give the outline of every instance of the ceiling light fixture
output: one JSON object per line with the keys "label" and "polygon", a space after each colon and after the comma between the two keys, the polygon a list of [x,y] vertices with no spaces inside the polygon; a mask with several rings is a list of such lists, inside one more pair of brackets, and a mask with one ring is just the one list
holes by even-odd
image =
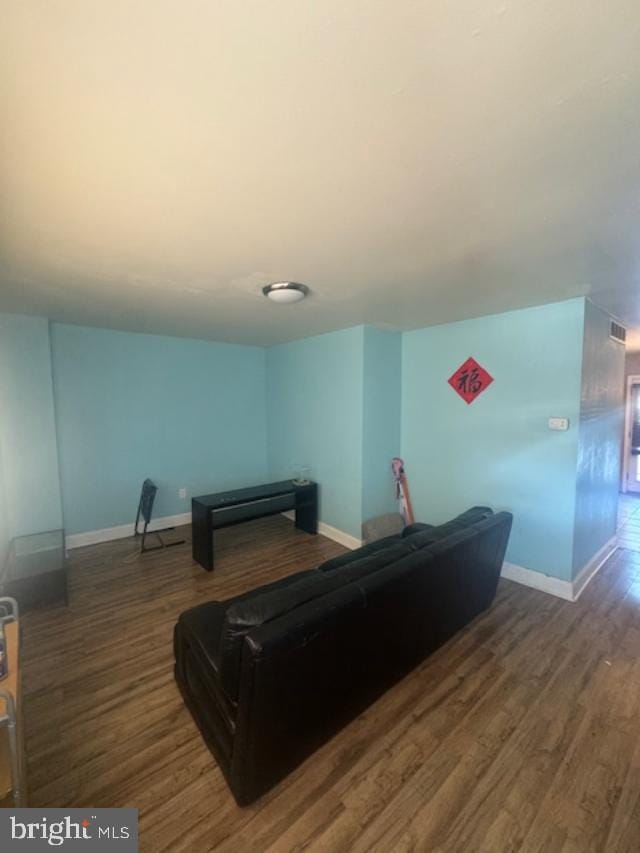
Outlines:
{"label": "ceiling light fixture", "polygon": [[288,281],[282,281],[269,284],[264,287],[262,291],[265,296],[276,303],[287,304],[298,302],[305,298],[309,292],[309,288],[305,285],[300,283]]}

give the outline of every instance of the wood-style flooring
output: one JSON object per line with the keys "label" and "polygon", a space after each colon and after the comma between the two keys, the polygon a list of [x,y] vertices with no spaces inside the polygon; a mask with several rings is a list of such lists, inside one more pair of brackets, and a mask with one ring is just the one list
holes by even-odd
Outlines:
{"label": "wood-style flooring", "polygon": [[189,544],[139,558],[132,539],[89,547],[70,554],[70,605],[31,613],[24,616],[24,694],[30,806],[136,806],[140,811],[141,851],[205,853],[209,851],[455,851],[563,851],[567,853],[640,851],[640,553],[617,550],[575,605],[503,580],[494,606],[367,710],[268,795],[249,808],[238,809],[180,697],[172,676],[172,628],[180,610],[209,599],[228,597],[284,575],[313,565],[344,550],[332,541],[298,532],[285,518],[275,517],[221,530],[217,535],[215,572],[209,575],[191,561]]}

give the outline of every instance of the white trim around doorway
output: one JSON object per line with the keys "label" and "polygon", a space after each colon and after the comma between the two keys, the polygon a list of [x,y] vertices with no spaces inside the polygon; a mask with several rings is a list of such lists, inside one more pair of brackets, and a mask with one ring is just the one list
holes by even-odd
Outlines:
{"label": "white trim around doorway", "polygon": [[631,389],[634,384],[640,384],[640,374],[632,374],[627,377],[625,391],[625,415],[624,426],[621,489],[622,493],[627,493],[628,474],[629,468],[630,447],[632,424],[632,418],[630,409],[631,403]]}

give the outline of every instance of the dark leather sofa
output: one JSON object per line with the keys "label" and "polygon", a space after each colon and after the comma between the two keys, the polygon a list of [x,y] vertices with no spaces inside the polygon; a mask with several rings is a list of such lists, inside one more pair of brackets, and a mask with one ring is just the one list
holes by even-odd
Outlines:
{"label": "dark leather sofa", "polygon": [[495,514],[488,507],[475,507],[440,527],[418,524],[405,528],[401,535],[391,536],[323,563],[318,569],[298,573],[226,601],[204,603],[181,614],[175,629],[175,675],[185,701],[218,762],[239,805],[246,805],[265,792],[433,651],[491,605],[494,598],[513,518],[506,511]]}

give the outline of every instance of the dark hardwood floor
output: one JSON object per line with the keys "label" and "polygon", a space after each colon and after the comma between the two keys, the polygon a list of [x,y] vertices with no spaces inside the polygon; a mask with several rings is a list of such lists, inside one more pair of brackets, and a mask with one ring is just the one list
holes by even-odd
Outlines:
{"label": "dark hardwood floor", "polygon": [[190,561],[190,544],[139,558],[131,539],[70,552],[70,605],[24,616],[24,686],[30,806],[134,806],[140,809],[141,851],[211,851],[409,851],[630,851],[640,851],[640,553],[617,551],[574,605],[502,580],[494,607],[410,674],[262,800],[247,809],[238,809],[180,697],[172,676],[172,628],[179,611],[206,599],[227,597],[302,568],[311,567],[344,549],[329,540],[300,533],[278,516],[219,531],[214,574],[208,574]]}

